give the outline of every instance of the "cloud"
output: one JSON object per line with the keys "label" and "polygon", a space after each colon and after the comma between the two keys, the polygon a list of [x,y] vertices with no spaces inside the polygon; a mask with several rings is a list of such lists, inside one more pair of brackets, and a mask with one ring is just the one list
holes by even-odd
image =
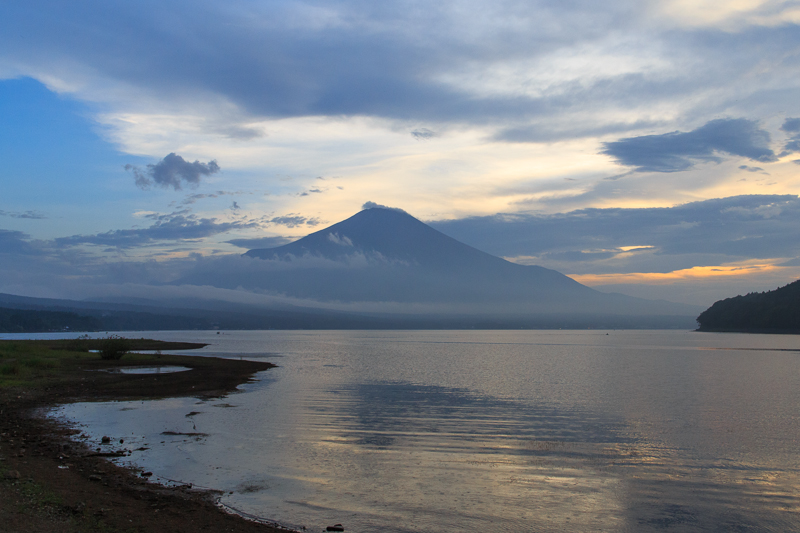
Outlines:
{"label": "cloud", "polygon": [[800,118],[786,118],[782,126],[781,125],[781,130],[792,133],[800,133]]}
{"label": "cloud", "polygon": [[791,154],[792,153],[800,151],[800,138],[790,140],[785,144],[783,153],[781,154],[782,156]]}
{"label": "cloud", "polygon": [[281,225],[291,228],[299,227],[303,225],[312,226],[318,226],[321,222],[316,218],[310,218],[300,215],[289,214],[289,215],[280,216],[269,219],[266,221],[272,224]]}
{"label": "cloud", "polygon": [[341,235],[341,237],[338,233],[332,232],[327,234],[328,240],[338,245],[348,247],[353,247],[353,243],[351,239],[345,235]]}
{"label": "cloud", "polygon": [[155,184],[164,188],[172,187],[175,191],[182,189],[182,182],[195,187],[200,184],[201,176],[209,176],[221,170],[215,160],[204,163],[197,161],[191,163],[186,161],[180,156],[174,153],[170,153],[159,162],[155,164],[148,164],[145,171],[131,164],[124,165],[125,170],[131,171],[135,178],[135,182],[138,187],[144,190],[148,189]]}
{"label": "cloud", "polygon": [[[325,3],[290,1],[265,4],[258,9],[242,9],[224,4],[177,1],[163,6],[160,17],[146,18],[132,6],[89,0],[56,17],[50,15],[59,5],[53,1],[1,7],[0,16],[4,23],[0,44],[7,67],[17,74],[37,76],[64,90],[83,93],[88,101],[125,102],[125,107],[190,107],[199,101],[221,115],[231,114],[230,125],[221,120],[212,132],[245,139],[261,134],[252,117],[362,116],[458,123],[553,127],[570,121],[577,137],[606,124],[605,111],[627,109],[643,117],[659,114],[691,116],[692,107],[713,114],[753,96],[770,95],[776,107],[794,99],[797,65],[790,53],[800,40],[790,16],[791,2],[771,7],[772,25],[755,15],[742,18],[736,30],[722,32],[712,25],[682,24],[646,3],[474,1],[467,8],[455,1],[364,6],[363,1],[347,0]],[[160,20],[182,20],[180,27],[161,25]],[[764,57],[775,57],[772,70],[764,68]],[[204,35],[204,47],[186,35]],[[786,87],[786,94],[777,94],[775,87]],[[97,28],[115,28],[114,32],[100,32]]]}
{"label": "cloud", "polygon": [[31,244],[29,235],[19,231],[16,231],[0,229],[0,254],[12,254],[39,255],[40,251],[36,247]]}
{"label": "cloud", "polygon": [[213,193],[197,193],[188,195],[179,203],[182,205],[190,205],[194,204],[200,200],[212,198],[217,198],[223,196],[233,196],[247,194],[253,194],[240,191],[233,192],[227,191],[217,191]]}
{"label": "cloud", "polygon": [[11,212],[0,210],[0,216],[5,216],[13,218],[24,219],[30,219],[41,220],[49,218],[36,211],[31,210],[23,212]]}
{"label": "cloud", "polygon": [[[300,193],[298,193],[298,196],[303,197],[308,196],[311,194],[319,194],[324,192],[328,189],[323,189],[316,187],[315,188],[309,189]],[[316,178],[319,179],[321,178]]]}
{"label": "cloud", "polygon": [[450,236],[494,255],[516,258],[529,258],[521,262],[546,266],[566,273],[643,272],[669,272],[677,269],[718,264],[746,259],[800,257],[800,197],[793,195],[747,195],[701,201],[665,208],[629,208],[583,209],[557,214],[502,214],[445,221],[429,222],[432,226]]}
{"label": "cloud", "polygon": [[160,242],[190,240],[200,239],[234,230],[260,227],[257,222],[247,221],[217,222],[216,218],[198,218],[183,211],[167,215],[147,215],[156,220],[150,227],[110,231],[91,235],[74,235],[69,237],[57,238],[53,241],[59,246],[75,246],[84,244],[113,247],[119,249],[127,249],[149,245]]}
{"label": "cloud", "polygon": [[603,143],[604,149],[601,153],[612,156],[620,165],[636,167],[638,172],[674,172],[688,170],[698,163],[708,161],[721,162],[720,153],[744,157],[761,162],[771,162],[778,159],[769,147],[770,137],[768,132],[759,128],[755,121],[744,119],[717,119],[709,122],[701,127],[689,132],[677,132],[628,138],[617,141]]}
{"label": "cloud", "polygon": [[361,209],[363,210],[376,208],[381,209],[387,209],[405,213],[407,212],[402,209],[379,204],[371,201],[367,201],[362,205]]}
{"label": "cloud", "polygon": [[437,133],[427,128],[419,128],[411,131],[411,135],[417,140],[428,140],[437,136]]}
{"label": "cloud", "polygon": [[795,152],[800,151],[800,118],[786,118],[780,130],[795,134],[790,136],[785,145],[784,150],[781,156],[785,156]]}
{"label": "cloud", "polygon": [[272,236],[274,237],[269,237],[233,239],[226,242],[235,246],[246,249],[266,249],[278,247],[292,242],[292,239],[281,236]]}
{"label": "cloud", "polygon": [[750,172],[764,172],[764,169],[760,167],[753,167],[745,165],[741,165],[737,168]]}
{"label": "cloud", "polygon": [[556,122],[552,124],[527,124],[519,126],[504,127],[493,135],[492,139],[497,141],[515,143],[525,143],[552,142],[590,136],[601,136],[634,130],[650,129],[663,124],[653,121],[638,120],[631,123],[625,122],[613,122],[590,125],[580,121],[570,121]]}

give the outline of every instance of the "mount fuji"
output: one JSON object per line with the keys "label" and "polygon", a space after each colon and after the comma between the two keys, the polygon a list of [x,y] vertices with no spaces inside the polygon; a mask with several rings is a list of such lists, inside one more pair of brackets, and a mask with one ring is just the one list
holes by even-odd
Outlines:
{"label": "mount fuji", "polygon": [[197,269],[182,279],[180,283],[250,291],[287,298],[330,309],[343,309],[405,315],[481,317],[495,320],[526,319],[552,327],[554,316],[571,324],[623,327],[692,327],[699,310],[692,306],[664,301],[654,301],[596,291],[556,271],[541,267],[516,264],[473,248],[441,233],[399,209],[373,207],[366,209],[343,221],[283,246],[248,251],[234,271]]}

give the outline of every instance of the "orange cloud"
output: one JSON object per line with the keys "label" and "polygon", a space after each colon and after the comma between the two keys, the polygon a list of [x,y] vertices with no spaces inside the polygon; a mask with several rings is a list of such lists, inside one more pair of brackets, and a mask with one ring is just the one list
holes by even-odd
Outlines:
{"label": "orange cloud", "polygon": [[677,281],[710,280],[717,278],[743,277],[777,272],[787,269],[771,263],[742,262],[734,264],[715,266],[700,266],[664,273],[643,273],[639,272],[629,273],[593,274],[575,275],[569,276],[583,284],[591,286],[614,284],[636,283],[641,284],[669,284]]}

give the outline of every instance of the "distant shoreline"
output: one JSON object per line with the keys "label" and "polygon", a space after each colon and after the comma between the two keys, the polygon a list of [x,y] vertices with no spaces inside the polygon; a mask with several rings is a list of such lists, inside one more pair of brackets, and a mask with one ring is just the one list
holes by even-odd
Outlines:
{"label": "distant shoreline", "polygon": [[767,329],[763,328],[747,329],[725,328],[698,328],[694,331],[706,333],[730,333],[753,334],[797,335],[800,335],[800,330],[792,329]]}

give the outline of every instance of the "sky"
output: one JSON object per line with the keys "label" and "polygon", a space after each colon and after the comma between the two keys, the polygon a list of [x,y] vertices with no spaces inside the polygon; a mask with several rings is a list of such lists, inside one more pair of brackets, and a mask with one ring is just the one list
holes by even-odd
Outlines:
{"label": "sky", "polygon": [[0,292],[51,297],[95,296],[113,285],[139,286],[167,281],[192,261],[283,244],[353,215],[368,202],[398,207],[467,244],[516,262],[550,267],[600,290],[702,305],[736,294],[773,289],[800,278],[800,1],[759,1],[450,1],[432,2],[297,1],[53,2],[32,0],[0,3]]}

